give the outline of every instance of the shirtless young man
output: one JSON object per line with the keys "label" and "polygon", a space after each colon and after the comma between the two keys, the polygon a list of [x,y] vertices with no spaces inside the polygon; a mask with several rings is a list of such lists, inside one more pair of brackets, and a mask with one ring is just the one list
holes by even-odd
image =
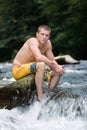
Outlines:
{"label": "shirtless young man", "polygon": [[15,58],[14,57],[12,72],[13,75],[16,80],[22,78],[27,75],[32,74],[30,73],[35,73],[35,84],[36,84],[38,100],[40,100],[41,101],[43,97],[43,81],[45,80],[49,82],[49,85],[50,89],[54,89],[57,85],[60,77],[64,72],[64,66],[60,65],[55,61],[54,56],[52,50],[52,45],[50,39],[49,41],[51,31],[50,27],[46,25],[40,25],[36,33],[36,37],[29,38],[20,49],[17,54]]}

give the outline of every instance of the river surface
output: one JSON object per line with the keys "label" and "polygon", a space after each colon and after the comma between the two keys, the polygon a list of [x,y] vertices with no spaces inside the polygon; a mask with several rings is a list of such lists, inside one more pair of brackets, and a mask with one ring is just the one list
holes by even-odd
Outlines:
{"label": "river surface", "polygon": [[[65,65],[65,74],[62,76],[58,85],[57,88],[61,89],[61,91],[67,91],[69,90],[71,94],[66,96],[62,98],[58,98],[58,92],[55,97],[50,99],[50,96],[52,92],[47,92],[49,93],[44,94],[44,98],[42,102],[38,102],[37,100],[33,101],[34,102],[30,105],[27,105],[14,108],[10,110],[4,109],[0,109],[0,130],[87,130],[87,61],[83,61],[82,59],[79,64],[75,64],[71,65],[72,64]],[[4,87],[3,86],[12,82],[15,81],[13,77],[12,78],[11,69],[12,65],[9,63],[1,63],[0,66],[0,87]],[[75,97],[75,95],[80,95],[77,97]]]}

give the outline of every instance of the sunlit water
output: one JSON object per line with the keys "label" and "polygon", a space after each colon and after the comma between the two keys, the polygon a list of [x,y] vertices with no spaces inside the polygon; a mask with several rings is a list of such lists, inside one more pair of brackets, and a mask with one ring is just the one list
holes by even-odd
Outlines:
{"label": "sunlit water", "polygon": [[[66,96],[62,98],[56,98],[56,96],[59,94],[56,94],[55,98],[50,99],[49,93],[52,93],[50,92],[44,94],[44,98],[42,102],[39,102],[35,100],[31,105],[26,105],[9,110],[5,109],[0,109],[0,130],[87,130],[87,61],[80,61],[80,64],[72,65],[65,65],[65,73],[61,78],[58,86],[56,86],[62,90],[60,91],[69,90],[73,94],[79,94],[79,96],[78,98],[74,98],[71,96]],[[11,64],[7,63],[3,63],[5,64],[0,64],[0,87],[3,87],[4,85],[14,81],[14,79],[11,74]]]}

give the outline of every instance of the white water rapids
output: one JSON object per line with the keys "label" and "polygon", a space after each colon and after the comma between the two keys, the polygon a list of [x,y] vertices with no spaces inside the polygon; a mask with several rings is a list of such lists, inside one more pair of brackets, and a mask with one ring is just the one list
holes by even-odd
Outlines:
{"label": "white water rapids", "polygon": [[[81,96],[78,98],[73,98],[68,96],[63,98],[60,98],[56,100],[50,99],[49,101],[49,93],[48,96],[44,94],[44,98],[42,102],[34,101],[31,105],[27,105],[14,108],[10,110],[4,109],[0,109],[0,130],[87,130],[87,61],[80,61],[80,64],[72,65],[65,65],[65,74],[61,78],[58,87],[64,90],[65,89],[73,88],[72,89],[72,93],[77,94],[78,92]],[[10,68],[6,73],[5,69],[6,65],[8,68],[9,64],[4,63],[3,65],[1,64],[0,63],[0,67],[2,71],[0,74],[0,87],[10,82],[13,82],[14,80],[11,76],[11,72]]]}

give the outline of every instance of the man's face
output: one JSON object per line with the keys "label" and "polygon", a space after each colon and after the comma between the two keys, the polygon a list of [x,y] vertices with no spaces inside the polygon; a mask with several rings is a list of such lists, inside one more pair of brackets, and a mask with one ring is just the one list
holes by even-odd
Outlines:
{"label": "man's face", "polygon": [[42,44],[46,44],[47,42],[50,37],[50,32],[48,30],[42,29],[38,32],[37,33],[37,37],[38,41]]}

